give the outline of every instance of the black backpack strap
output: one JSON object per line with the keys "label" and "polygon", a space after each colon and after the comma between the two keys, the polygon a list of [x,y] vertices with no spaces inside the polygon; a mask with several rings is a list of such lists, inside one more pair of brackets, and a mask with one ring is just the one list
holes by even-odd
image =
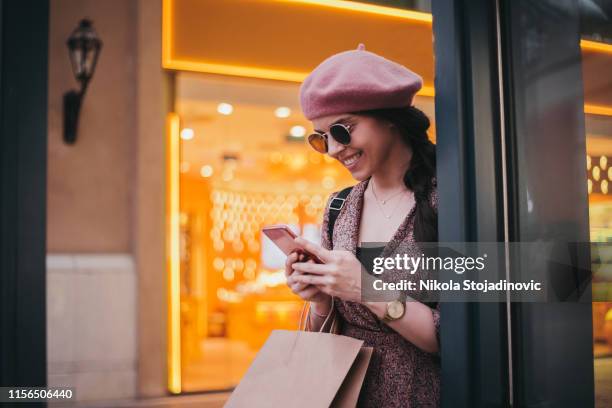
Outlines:
{"label": "black backpack strap", "polygon": [[328,232],[329,243],[333,246],[333,232],[335,223],[338,216],[344,204],[347,197],[351,191],[353,187],[352,186],[346,188],[342,190],[331,200],[329,204],[329,209]]}

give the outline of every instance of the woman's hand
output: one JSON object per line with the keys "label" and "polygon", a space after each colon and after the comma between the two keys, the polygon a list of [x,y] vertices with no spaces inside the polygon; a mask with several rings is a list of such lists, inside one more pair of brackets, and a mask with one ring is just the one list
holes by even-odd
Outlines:
{"label": "woman's hand", "polygon": [[[305,255],[294,252],[287,257],[285,265],[285,274],[287,278],[287,284],[294,294],[307,301],[310,301],[317,304],[315,307],[317,313],[322,314],[329,312],[331,297],[315,286],[299,282],[294,279],[299,273],[293,271],[293,266],[296,262],[303,261],[306,259]],[[311,259],[308,263],[314,263]]]}
{"label": "woman's hand", "polygon": [[295,262],[291,264],[293,270],[299,273],[291,275],[292,281],[306,285],[312,285],[327,295],[336,297],[348,301],[361,302],[361,271],[362,265],[352,252],[340,250],[328,250],[300,237],[296,237],[295,242],[320,259],[325,264],[317,264],[313,262]]}

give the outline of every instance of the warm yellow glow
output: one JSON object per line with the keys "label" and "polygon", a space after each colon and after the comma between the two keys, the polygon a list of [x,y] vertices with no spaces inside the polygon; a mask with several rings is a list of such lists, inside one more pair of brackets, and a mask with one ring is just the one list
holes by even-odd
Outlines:
{"label": "warm yellow glow", "polygon": [[213,169],[211,165],[205,165],[201,167],[200,174],[203,178],[211,177],[213,173]]}
{"label": "warm yellow glow", "polygon": [[217,270],[223,270],[225,264],[222,258],[216,257],[213,262],[213,267]]}
{"label": "warm yellow glow", "polygon": [[[255,67],[224,64],[207,63],[205,62],[180,60],[169,58],[163,60],[163,68],[174,70],[185,71],[210,73],[224,75],[266,79],[301,83],[308,76],[308,72],[266,69]],[[435,94],[434,88],[429,86],[424,86],[416,95],[433,97]]]}
{"label": "warm yellow glow", "polygon": [[336,183],[334,178],[330,176],[325,176],[322,180],[322,184],[325,189],[330,189],[334,188]]}
{"label": "warm yellow glow", "polygon": [[294,125],[296,126],[292,126],[290,130],[290,134],[292,137],[299,138],[304,137],[306,133],[306,129],[303,126],[299,125]]}
{"label": "warm yellow glow", "polygon": [[188,162],[181,162],[180,167],[180,172],[183,173],[187,173],[189,172],[191,168],[191,164]]}
{"label": "warm yellow glow", "polygon": [[172,0],[163,0],[162,11],[162,67],[166,67],[166,63],[172,60],[172,36],[173,4]]}
{"label": "warm yellow glow", "polygon": [[226,182],[228,182],[234,179],[234,173],[232,169],[225,169],[222,174],[222,180]]}
{"label": "warm yellow glow", "polygon": [[217,107],[217,112],[224,115],[229,115],[233,113],[233,107],[231,104],[227,103],[219,103]]}
{"label": "warm yellow glow", "polygon": [[587,40],[581,40],[580,45],[583,50],[597,51],[599,52],[608,53],[612,54],[612,44],[602,43],[603,42],[598,42]]}
{"label": "warm yellow glow", "polygon": [[608,106],[593,105],[585,104],[584,108],[584,112],[588,114],[598,115],[611,116],[612,116],[612,107]]}
{"label": "warm yellow glow", "polygon": [[599,181],[600,177],[600,168],[598,166],[594,166],[592,172],[593,178],[595,181]]}
{"label": "warm yellow glow", "polygon": [[308,73],[280,70],[266,69],[254,67],[225,64],[221,64],[173,59],[169,57],[163,60],[163,67],[167,69],[198,72],[202,72],[225,75],[247,77],[295,82],[302,82]]}
{"label": "warm yellow glow", "polygon": [[[183,71],[200,72],[234,76],[276,80],[301,83],[309,73],[297,71],[279,70],[232,64],[224,64],[201,61],[178,59],[173,58],[172,46],[173,38],[172,16],[174,4],[174,0],[163,0],[162,38],[162,67],[166,69]],[[396,17],[408,20],[432,24],[432,14],[350,1],[328,0],[275,0],[280,1],[308,4],[315,6],[328,7],[372,14]],[[433,87],[423,87],[417,95],[434,97]]]}
{"label": "warm yellow glow", "polygon": [[275,116],[279,118],[285,118],[289,117],[291,113],[291,109],[288,107],[278,107],[275,111]]}
{"label": "warm yellow glow", "polygon": [[434,97],[435,95],[435,91],[433,87],[425,86],[424,85],[418,93],[417,91],[417,95],[419,96],[423,96]]}
{"label": "warm yellow glow", "polygon": [[587,170],[590,170],[591,169],[592,161],[591,157],[588,154],[586,158]]}
{"label": "warm yellow glow", "polygon": [[[604,43],[587,40],[581,40],[580,45],[582,50],[596,51],[596,52],[612,54],[612,44],[608,44]],[[585,104],[584,112],[588,114],[608,116],[612,116],[612,107],[608,106],[602,106]]]}
{"label": "warm yellow glow", "polygon": [[184,128],[183,130],[182,128],[180,135],[182,140],[192,140],[194,137],[194,130],[190,128]]}
{"label": "warm yellow glow", "polygon": [[223,274],[222,274],[224,279],[227,281],[233,281],[235,276],[234,273],[234,269],[229,267],[228,267],[224,269]]}
{"label": "warm yellow glow", "polygon": [[167,204],[166,208],[167,226],[166,236],[167,240],[167,249],[166,253],[168,277],[168,388],[170,392],[176,394],[181,392],[181,347],[180,324],[180,219],[179,192],[180,166],[180,120],[178,114],[170,113],[167,118],[167,173]]}
{"label": "warm yellow glow", "polygon": [[386,6],[382,6],[352,1],[336,0],[275,0],[279,2],[308,4],[313,5],[348,10],[365,13],[381,15],[415,21],[425,22],[431,24],[432,22],[432,15],[428,13],[414,11],[395,8]]}

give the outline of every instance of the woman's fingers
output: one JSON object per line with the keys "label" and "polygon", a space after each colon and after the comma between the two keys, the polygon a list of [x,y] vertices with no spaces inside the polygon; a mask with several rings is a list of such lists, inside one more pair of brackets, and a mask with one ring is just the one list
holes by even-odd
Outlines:
{"label": "woman's fingers", "polygon": [[287,284],[292,291],[292,292],[296,293],[304,289],[304,288],[309,285],[304,283],[296,281],[295,276],[298,274],[291,274],[287,279]]}
{"label": "woman's fingers", "polygon": [[293,240],[308,252],[315,255],[319,259],[324,262],[328,262],[332,260],[332,252],[316,244],[301,237],[297,237]]}
{"label": "woman's fingers", "polygon": [[298,254],[294,252],[287,256],[285,264],[285,276],[289,276],[293,271],[292,265],[298,261]]}
{"label": "woman's fingers", "polygon": [[320,292],[320,291],[317,287],[308,285],[306,288],[301,291],[298,292],[297,295],[304,300],[310,300]]}
{"label": "woman's fingers", "polygon": [[334,270],[334,266],[330,264],[318,264],[314,262],[297,262],[292,265],[293,270],[297,271],[301,273],[309,273],[313,274],[322,275],[330,273]]}
{"label": "woman's fingers", "polygon": [[301,275],[292,276],[294,282],[301,283],[309,285],[314,285],[321,286],[330,285],[331,281],[329,276],[321,275],[303,275],[299,274]]}
{"label": "woman's fingers", "polygon": [[297,274],[293,274],[287,278],[287,283],[292,292],[301,298],[305,300],[310,300],[314,296],[321,291],[317,287],[302,282],[298,282],[296,279]]}

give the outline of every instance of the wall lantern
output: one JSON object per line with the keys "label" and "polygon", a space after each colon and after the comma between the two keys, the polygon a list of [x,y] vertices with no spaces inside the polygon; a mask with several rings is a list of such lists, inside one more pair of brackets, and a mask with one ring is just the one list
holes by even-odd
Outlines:
{"label": "wall lantern", "polygon": [[84,18],[72,33],[66,42],[74,76],[80,84],[80,91],[72,90],[65,93],[63,98],[64,104],[64,141],[69,144],[74,144],[77,136],[78,121],[81,105],[88,85],[94,73],[99,54],[102,46],[102,42],[98,37],[92,26],[92,22]]}

